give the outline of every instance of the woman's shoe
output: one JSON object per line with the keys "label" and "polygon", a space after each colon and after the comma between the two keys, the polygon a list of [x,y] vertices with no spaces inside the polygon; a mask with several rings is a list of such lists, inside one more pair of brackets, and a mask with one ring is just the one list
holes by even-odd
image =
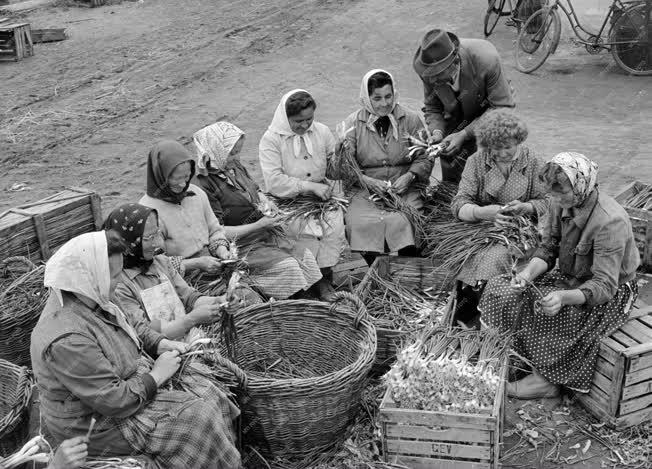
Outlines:
{"label": "woman's shoe", "polygon": [[538,373],[533,373],[518,381],[507,383],[507,396],[524,400],[546,398],[555,398],[560,396],[560,386],[550,383]]}

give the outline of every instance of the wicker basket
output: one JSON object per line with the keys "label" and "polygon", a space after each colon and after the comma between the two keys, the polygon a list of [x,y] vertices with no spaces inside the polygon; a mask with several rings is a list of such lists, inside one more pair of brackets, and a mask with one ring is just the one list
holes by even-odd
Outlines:
{"label": "wicker basket", "polygon": [[37,267],[24,257],[8,258],[0,264],[0,358],[22,366],[31,366],[30,353],[30,347],[31,333],[37,322],[47,299],[48,291],[43,285],[44,266]]}
{"label": "wicker basket", "polygon": [[32,392],[32,382],[31,375],[28,369],[0,359],[0,457],[7,457],[19,449],[26,442],[29,424],[28,413],[29,405]]}
{"label": "wicker basket", "polygon": [[[294,300],[280,301],[247,307],[235,315],[237,365],[226,361],[242,383],[239,398],[243,414],[243,437],[245,441],[258,447],[267,457],[304,457],[327,449],[341,439],[345,429],[358,410],[360,394],[364,386],[376,353],[376,335],[374,327],[366,317],[366,308],[358,298],[349,293],[339,291],[333,304],[315,301]],[[261,359],[272,359],[277,356],[283,356],[310,371],[310,376],[278,379],[254,370]]]}

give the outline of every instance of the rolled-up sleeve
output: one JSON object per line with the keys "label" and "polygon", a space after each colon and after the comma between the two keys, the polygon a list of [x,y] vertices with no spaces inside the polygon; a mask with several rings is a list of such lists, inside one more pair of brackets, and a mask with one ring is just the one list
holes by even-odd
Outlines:
{"label": "rolled-up sleeve", "polygon": [[441,131],[445,136],[446,125],[446,121],[444,118],[444,106],[435,91],[435,88],[426,80],[422,79],[424,88],[424,104],[423,111],[428,128],[432,131],[437,130]]}
{"label": "rolled-up sleeve", "polygon": [[625,252],[628,238],[622,235],[629,228],[620,220],[614,220],[603,226],[594,239],[592,266],[591,265],[592,278],[577,287],[584,292],[589,305],[597,305],[606,303],[613,298],[617,291],[620,270]]}
{"label": "rolled-up sleeve", "polygon": [[549,270],[554,268],[559,255],[559,249],[561,237],[561,208],[556,204],[551,207],[548,213],[546,221],[544,225],[542,236],[542,241],[539,247],[535,252],[534,257],[538,257],[546,262]]}
{"label": "rolled-up sleeve", "polygon": [[456,195],[454,197],[451,202],[451,212],[455,217],[459,217],[459,212],[462,207],[467,204],[478,204],[479,189],[477,169],[479,158],[477,153],[469,157],[463,171]]}
{"label": "rolled-up sleeve", "polygon": [[266,189],[266,191],[278,197],[287,198],[298,196],[302,191],[302,182],[299,178],[288,176],[285,172],[283,168],[280,142],[268,132],[263,135],[259,145],[259,160]]}
{"label": "rolled-up sleeve", "polygon": [[65,387],[82,402],[100,414],[106,416],[120,418],[126,418],[138,412],[146,403],[149,389],[143,377],[135,374],[131,378],[124,380],[119,377],[112,364],[94,340],[81,334],[70,334],[52,343],[43,355],[48,367]]}

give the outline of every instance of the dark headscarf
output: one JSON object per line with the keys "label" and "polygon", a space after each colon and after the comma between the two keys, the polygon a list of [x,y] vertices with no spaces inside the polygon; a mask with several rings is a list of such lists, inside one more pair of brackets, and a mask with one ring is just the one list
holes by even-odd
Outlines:
{"label": "dark headscarf", "polygon": [[139,268],[144,271],[148,269],[153,260],[145,260],[143,257],[142,238],[148,216],[153,212],[158,217],[156,210],[136,203],[130,203],[119,206],[110,213],[105,222],[105,229],[109,229],[117,231],[128,245],[129,251],[124,257],[124,268]]}
{"label": "dark headscarf", "polygon": [[[189,186],[190,182],[195,173],[195,161],[180,143],[169,140],[165,140],[156,144],[149,152],[147,167],[147,195],[154,198],[163,200],[171,203],[180,204],[184,197],[196,195],[191,191],[187,190]],[[176,193],[171,190],[168,184],[168,179],[170,175],[176,167],[186,162],[190,162],[191,166],[191,176],[182,193]]]}

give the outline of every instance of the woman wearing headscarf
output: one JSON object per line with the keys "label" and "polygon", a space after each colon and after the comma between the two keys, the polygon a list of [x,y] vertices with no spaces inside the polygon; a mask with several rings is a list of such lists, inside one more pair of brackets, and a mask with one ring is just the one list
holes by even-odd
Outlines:
{"label": "woman wearing headscarf", "polygon": [[[241,463],[231,430],[231,420],[237,416],[237,411],[215,386],[200,396],[188,392],[164,390],[163,385],[177,372],[186,344],[169,340],[149,328],[141,321],[131,325],[122,310],[111,300],[123,266],[124,243],[118,234],[110,231],[83,234],[64,244],[46,263],[44,283],[52,291],[31,337],[32,364],[39,391],[41,417],[56,443],[91,431],[86,447],[90,456],[122,456],[141,453],[152,459],[156,468],[188,467],[239,468]],[[149,356],[159,356],[154,363]]]}
{"label": "woman wearing headscarf", "polygon": [[392,190],[415,209],[422,209],[423,203],[420,192],[415,186],[419,182],[427,185],[434,164],[423,154],[412,159],[409,155],[409,145],[405,135],[415,135],[425,128],[425,123],[419,114],[398,104],[398,91],[395,79],[387,71],[376,69],[366,73],[362,80],[359,99],[362,108],[349,115],[342,125],[347,151],[352,152],[363,174],[360,184],[364,187],[357,190],[346,215],[347,236],[352,250],[362,252],[369,264],[378,254],[397,251],[402,255],[417,255],[415,231],[406,214],[378,206],[369,200],[370,192],[382,194]]}
{"label": "woman wearing headscarf", "polygon": [[[293,198],[301,194],[312,195],[323,200],[328,200],[333,193],[335,183],[326,178],[327,163],[334,153],[335,140],[328,127],[314,120],[316,102],[306,90],[296,89],[285,94],[276,109],[272,122],[259,143],[259,159],[267,192],[279,198]],[[332,279],[332,267],[337,264],[340,256],[346,246],[343,215],[341,210],[328,212],[324,220],[311,219],[308,223],[295,222],[285,229],[296,250],[310,249],[316,259],[323,277],[317,284],[322,299],[331,299],[333,294]]]}
{"label": "woman wearing headscarf", "polygon": [[[543,165],[525,143],[528,136],[526,123],[510,110],[497,109],[488,111],[479,119],[474,130],[478,149],[467,161],[457,192],[451,203],[451,211],[456,218],[467,223],[490,221],[500,224],[509,221],[512,216],[526,216],[535,223],[546,219],[549,203],[545,186],[538,176]],[[477,306],[487,279],[509,273],[515,260],[526,262],[532,251],[522,253],[510,252],[507,246],[501,244],[491,246],[466,261],[456,279],[457,305],[456,318],[464,322],[477,321]]]}
{"label": "woman wearing headscarf", "polygon": [[179,271],[183,274],[195,270],[212,274],[220,273],[222,265],[219,261],[230,257],[230,244],[227,239],[223,227],[213,213],[206,195],[200,188],[190,183],[195,173],[195,161],[180,143],[168,140],[159,142],[150,150],[147,163],[147,194],[140,199],[139,203],[157,210],[160,228],[165,242],[165,251],[171,257],[181,258]]}
{"label": "woman wearing headscarf", "polygon": [[508,384],[507,390],[511,396],[524,399],[557,396],[562,385],[578,392],[588,392],[595,368],[601,339],[619,327],[626,321],[631,307],[637,296],[636,272],[640,259],[627,213],[615,200],[599,191],[597,184],[598,166],[580,153],[567,152],[558,154],[543,167],[542,176],[552,197],[551,206],[544,230],[542,244],[526,267],[512,278],[496,277],[488,282],[480,302],[481,318],[487,325],[515,333],[513,348],[533,365],[533,373],[518,381]]}
{"label": "woman wearing headscarf", "polygon": [[293,251],[293,246],[285,239],[274,234],[273,227],[280,231],[279,222],[275,218],[264,216],[259,209],[260,203],[268,203],[266,198],[241,162],[239,155],[244,142],[245,135],[243,131],[229,122],[217,122],[196,132],[193,137],[198,156],[197,163],[198,170],[197,183],[206,193],[214,213],[223,225],[228,238],[236,240],[240,252],[246,252],[249,269],[249,279],[264,295],[278,299],[285,299],[295,294],[301,294],[322,278],[321,273],[314,256],[310,250],[302,248]]}
{"label": "woman wearing headscarf", "polygon": [[223,308],[227,305],[226,296],[215,297],[204,296],[185,282],[164,252],[164,241],[160,232],[157,210],[134,203],[119,206],[108,215],[104,228],[116,231],[126,243],[128,250],[124,257],[124,267],[114,296],[132,323],[144,321],[153,329],[172,339],[191,341],[200,336],[197,326],[214,323],[220,319]]}

